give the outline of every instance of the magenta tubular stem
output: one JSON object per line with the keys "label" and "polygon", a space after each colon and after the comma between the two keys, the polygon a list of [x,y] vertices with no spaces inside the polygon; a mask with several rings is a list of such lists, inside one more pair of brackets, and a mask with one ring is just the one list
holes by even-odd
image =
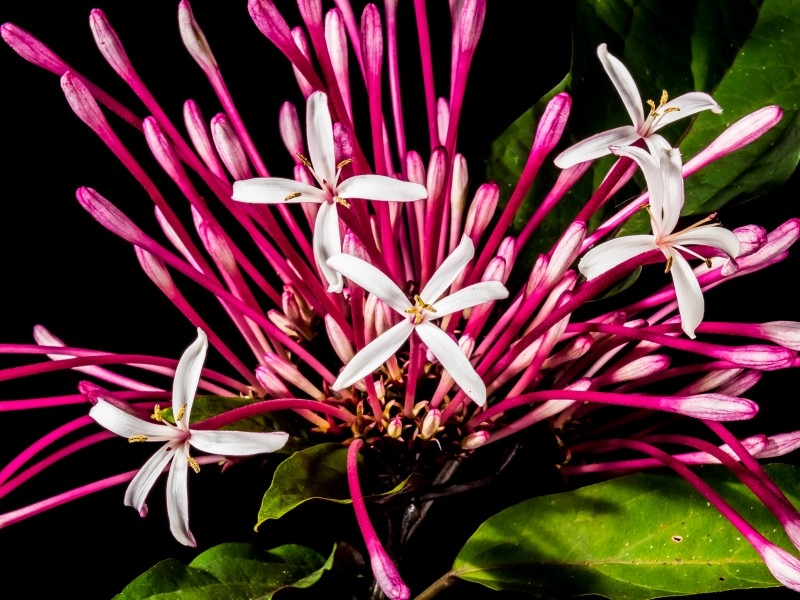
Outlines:
{"label": "magenta tubular stem", "polygon": [[431,150],[439,145],[436,104],[433,67],[427,11],[425,0],[414,0],[414,6],[420,51],[420,58],[423,81],[430,147]]}

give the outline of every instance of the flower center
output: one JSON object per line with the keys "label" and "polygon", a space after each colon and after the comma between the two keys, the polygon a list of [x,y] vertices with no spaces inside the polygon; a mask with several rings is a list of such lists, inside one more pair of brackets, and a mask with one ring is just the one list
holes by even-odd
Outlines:
{"label": "flower center", "polygon": [[414,299],[415,305],[412,307],[405,310],[406,313],[414,315],[413,320],[414,324],[417,325],[421,323],[424,319],[426,312],[436,313],[436,309],[431,305],[425,302],[419,295],[415,294]]}

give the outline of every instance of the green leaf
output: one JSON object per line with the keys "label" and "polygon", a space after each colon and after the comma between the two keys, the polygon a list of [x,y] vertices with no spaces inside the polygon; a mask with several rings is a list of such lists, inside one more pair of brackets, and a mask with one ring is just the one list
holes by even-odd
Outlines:
{"label": "green leaf", "polygon": [[[262,500],[255,530],[268,519],[278,519],[307,501],[314,500],[323,500],[347,505],[352,502],[347,481],[346,464],[347,448],[337,443],[322,443],[294,453],[277,467],[271,484]],[[391,495],[405,488],[414,478],[413,474],[389,490],[376,493],[369,489],[369,482],[365,482],[365,497]]]}
{"label": "green leaf", "polygon": [[164,560],[137,578],[116,596],[114,600],[208,600],[270,600],[277,591],[288,588],[308,588],[317,582],[324,572],[332,569],[333,553],[327,559],[311,549],[296,545],[286,545],[267,551],[260,550],[249,544],[239,543],[228,543],[211,548],[198,556],[187,566],[174,559]]}
{"label": "green leaf", "polygon": [[[687,180],[685,214],[710,213],[733,201],[742,201],[762,194],[786,180],[794,171],[800,159],[800,117],[797,100],[800,95],[800,47],[796,42],[800,34],[800,4],[792,0],[765,0],[758,14],[758,19],[747,40],[733,59],[724,75],[712,91],[714,97],[724,109],[723,115],[700,114],[681,144],[683,155],[691,157],[713,140],[723,129],[745,115],[766,105],[777,104],[784,109],[783,120],[763,137],[740,151],[710,165]],[[693,68],[698,69],[705,56],[693,56]]]}
{"label": "green leaf", "polygon": [[[594,594],[614,599],[635,600],[738,589],[778,586],[751,545],[743,539],[740,533],[688,483],[673,474],[637,474],[581,488],[570,492],[538,497],[507,509],[485,521],[458,554],[451,575],[495,589],[512,589],[552,598]],[[792,548],[775,518],[730,472],[721,467],[703,467],[702,476],[758,530],[785,548]],[[778,464],[767,467],[770,474],[796,505],[799,497],[792,494],[800,480],[800,468]]]}
{"label": "green leaf", "polygon": [[[685,214],[712,212],[732,201],[742,201],[764,193],[789,178],[800,159],[800,119],[796,98],[800,97],[800,44],[800,3],[790,0],[701,0],[678,7],[658,0],[581,0],[577,1],[572,68],[562,83],[509,127],[493,144],[486,165],[486,177],[499,183],[504,200],[516,184],[526,160],[537,118],[547,99],[557,92],[567,90],[574,99],[563,147],[606,129],[630,123],[624,106],[596,57],[596,47],[604,42],[629,68],[644,98],[658,99],[663,88],[673,97],[694,90],[710,92],[725,110],[721,116],[707,111],[689,119],[680,120],[660,131],[688,160],[734,122],[765,105],[778,104],[784,109],[784,118],[775,128],[746,148],[704,168],[686,180]],[[607,157],[596,162],[590,171],[547,218],[522,254],[529,264],[539,252],[547,251],[607,173],[614,159]],[[517,232],[542,200],[559,171],[548,162],[518,214],[514,227]],[[629,183],[605,209],[604,217],[637,192],[638,187]],[[648,229],[648,220],[641,216],[628,222],[624,233],[639,233]]]}
{"label": "green leaf", "polygon": [[[199,422],[231,410],[252,404],[257,401],[251,398],[243,397],[197,396],[193,404],[190,419],[191,423]],[[262,432],[267,431],[286,430],[286,423],[276,418],[275,413],[267,412],[246,418],[221,428],[222,430],[228,430]],[[171,407],[167,407],[162,410],[162,415],[174,424],[174,419]]]}
{"label": "green leaf", "polygon": [[279,518],[303,503],[313,499],[320,499],[343,503],[351,502],[346,475],[346,462],[347,448],[340,444],[328,443],[318,445],[295,453],[277,467],[271,484],[264,496],[259,511],[256,529],[267,520]]}

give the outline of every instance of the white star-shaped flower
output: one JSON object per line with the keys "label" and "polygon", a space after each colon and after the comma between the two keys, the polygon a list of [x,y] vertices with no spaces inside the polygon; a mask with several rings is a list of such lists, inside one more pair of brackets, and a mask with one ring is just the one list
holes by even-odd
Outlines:
{"label": "white star-shaped flower", "polygon": [[628,146],[640,139],[644,140],[651,153],[656,154],[662,149],[670,147],[664,138],[654,132],[673,122],[704,110],[721,113],[722,109],[709,94],[698,92],[689,92],[672,100],[668,99],[667,92],[663,90],[659,105],[650,99],[646,102],[650,108],[649,115],[645,117],[639,91],[630,73],[621,61],[608,52],[606,44],[601,44],[597,50],[598,57],[622,100],[633,124],[612,129],[592,136],[570,147],[557,156],[553,163],[563,169],[610,154],[609,146]]}
{"label": "white star-shaped flower", "polygon": [[176,425],[163,420],[157,406],[154,417],[158,423],[141,419],[102,399],[91,409],[89,415],[100,425],[132,442],[147,441],[166,442],[143,466],[130,483],[125,494],[125,505],[134,507],[143,517],[146,513],[146,497],[160,474],[171,460],[167,483],[167,506],[171,532],[180,543],[194,547],[196,543],[188,525],[188,504],[187,475],[188,467],[199,472],[199,464],[188,454],[190,446],[207,453],[229,456],[243,456],[276,451],[284,446],[290,436],[282,432],[260,432],[193,430],[189,428],[189,420],[207,349],[207,336],[198,328],[198,338],[183,354],[176,369],[172,398],[172,407]]}
{"label": "white star-shaped flower", "polygon": [[346,160],[336,165],[333,128],[326,95],[322,92],[313,92],[307,100],[307,137],[310,160],[299,156],[319,184],[319,188],[291,179],[272,177],[256,178],[234,182],[232,199],[243,202],[272,204],[308,202],[321,203],[316,219],[312,242],[315,258],[329,285],[328,291],[341,292],[343,284],[341,276],[326,264],[328,258],[341,252],[341,244],[337,204],[349,207],[348,199],[362,199],[386,201],[413,201],[427,198],[427,189],[422,185],[380,175],[358,175],[339,182],[342,167],[352,161]]}
{"label": "white star-shaped flower", "polygon": [[587,252],[580,261],[578,267],[581,273],[590,281],[629,259],[654,249],[660,249],[667,260],[666,270],[672,274],[683,331],[691,338],[695,337],[694,331],[704,317],[704,301],[699,283],[689,264],[681,252],[700,258],[708,263],[708,259],[685,247],[693,245],[715,247],[734,259],[740,253],[740,244],[736,234],[709,221],[713,215],[688,228],[674,233],[684,202],[684,193],[680,152],[676,149],[662,149],[659,154],[660,161],[644,150],[636,147],[613,148],[613,153],[622,156],[626,156],[636,161],[643,170],[649,193],[649,213],[653,235],[633,235],[616,238],[599,245]]}
{"label": "white star-shaped flower", "polygon": [[328,259],[328,265],[350,280],[385,302],[403,317],[402,321],[390,328],[359,351],[345,367],[331,388],[337,390],[347,387],[374,371],[399,349],[414,331],[464,392],[480,406],[486,403],[486,389],[482,380],[455,341],[431,321],[486,302],[506,298],[509,292],[500,281],[487,281],[474,284],[439,299],[475,254],[471,238],[465,235],[452,254],[443,262],[412,303],[398,286],[376,267],[354,256],[339,254]]}

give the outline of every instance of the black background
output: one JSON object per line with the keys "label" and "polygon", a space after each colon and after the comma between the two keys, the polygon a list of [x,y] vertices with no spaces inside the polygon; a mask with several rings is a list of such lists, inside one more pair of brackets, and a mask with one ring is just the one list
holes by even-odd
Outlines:
{"label": "black background", "polygon": [[[154,231],[150,200],[104,146],[72,113],[63,98],[57,77],[27,64],[3,45],[0,49],[0,114],[3,120],[0,258],[2,309],[0,342],[29,343],[33,325],[41,322],[71,345],[128,353],[136,352],[176,358],[194,337],[194,330],[140,271],[130,246],[99,227],[78,205],[73,192],[83,184],[94,188],[116,203],[148,231]],[[77,592],[86,598],[109,598],[145,569],[167,556],[189,561],[197,552],[179,546],[168,533],[161,481],[150,494],[150,515],[144,521],[122,503],[123,487],[113,488],[0,531],[3,576],[31,589],[24,597],[39,598]],[[36,34],[70,64],[143,116],[145,112],[95,50],[88,25],[89,11],[96,5],[105,10],[141,75],[177,125],[185,98],[196,98],[208,119],[220,109],[201,73],[183,48],[177,29],[177,2],[160,0],[87,2],[83,0],[31,2],[7,0],[0,9],[0,21],[10,21]],[[517,116],[560,80],[569,67],[571,2],[549,3],[547,16],[521,19],[514,2],[490,2],[484,33],[471,74],[458,145],[477,175],[480,153]],[[287,62],[256,29],[246,12],[246,3],[197,0],[192,4],[248,127],[273,174],[289,176],[291,163],[278,139],[277,112],[284,99],[302,103]],[[191,481],[191,495],[214,500],[192,503],[191,526],[202,547],[234,539],[272,546],[296,533],[273,523],[252,534],[253,519],[267,482],[258,466],[242,467],[220,476],[213,467]],[[709,296],[708,311],[715,319],[734,318],[757,321],[799,318],[795,290],[797,258]],[[106,475],[138,467],[141,463],[114,441],[66,460],[0,501],[2,513]],[[84,413],[84,407],[0,416],[2,463],[53,426]],[[754,203],[724,210],[721,217],[730,229],[752,221],[771,228],[796,213],[796,177],[785,187]],[[750,395],[790,427],[797,424],[797,394],[790,374],[773,374]],[[2,399],[73,392],[78,377],[60,374],[0,386]],[[406,113],[412,148],[424,151],[427,143],[421,110]],[[434,50],[444,57],[450,39],[446,13],[431,11],[432,30],[449,33],[434,38]],[[129,135],[134,151],[151,174],[159,171],[143,143]],[[315,527],[326,527],[331,514],[318,506],[303,513]],[[181,197],[169,181],[159,178],[162,191],[177,206]],[[301,23],[293,3],[280,2],[291,25]],[[405,55],[413,57],[413,35],[409,35]],[[415,73],[403,80],[413,89]],[[118,132],[128,128],[112,118]],[[401,3],[401,10],[410,14],[410,3]],[[401,27],[414,29],[407,16]],[[438,80],[439,90],[445,89],[446,79]],[[140,453],[142,462],[149,453],[146,447]],[[771,422],[761,419],[767,432]],[[340,526],[356,527],[353,520]]]}

